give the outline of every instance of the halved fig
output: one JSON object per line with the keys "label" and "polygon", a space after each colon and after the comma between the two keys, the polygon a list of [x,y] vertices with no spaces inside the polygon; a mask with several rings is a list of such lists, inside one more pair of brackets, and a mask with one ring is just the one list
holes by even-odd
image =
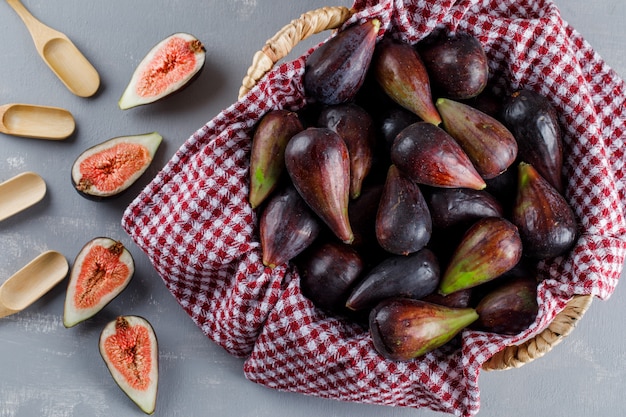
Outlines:
{"label": "halved fig", "polygon": [[135,69],[130,81],[118,102],[119,107],[123,110],[157,101],[181,89],[191,83],[199,74],[204,66],[206,51],[202,42],[192,35],[187,33],[175,33],[164,39],[152,48]]}
{"label": "halved fig", "polygon": [[134,273],[134,264],[133,257],[121,242],[107,237],[98,237],[88,242],[79,252],[72,267],[65,300],[63,322],[64,326],[69,328],[95,315],[126,288]]}
{"label": "halved fig", "polygon": [[73,185],[80,194],[86,197],[99,199],[117,195],[132,185],[145,171],[149,167],[162,140],[162,136],[156,132],[131,136],[116,137],[96,145],[84,151],[75,161],[72,167],[71,175]]}
{"label": "halved fig", "polygon": [[99,344],[100,353],[114,380],[126,395],[146,414],[152,414],[156,407],[156,401],[158,386],[158,348],[157,339],[153,327],[146,319],[138,316],[119,316],[105,326],[100,335]]}

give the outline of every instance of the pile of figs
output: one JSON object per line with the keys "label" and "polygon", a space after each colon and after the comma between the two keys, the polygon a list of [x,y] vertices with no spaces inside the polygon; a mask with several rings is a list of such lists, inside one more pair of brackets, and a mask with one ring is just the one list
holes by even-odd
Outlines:
{"label": "pile of figs", "polygon": [[508,335],[518,334],[532,325],[538,312],[536,267],[540,260],[568,254],[577,236],[576,216],[564,197],[562,176],[563,150],[557,112],[546,98],[530,89],[498,93],[489,86],[489,61],[479,41],[471,34],[438,30],[413,46],[388,35],[377,41],[380,23],[375,19],[349,26],[320,46],[307,58],[303,82],[308,104],[301,111],[273,110],[263,116],[252,135],[249,200],[258,213],[258,230],[264,265],[271,269],[292,261],[298,268],[302,293],[323,311],[349,319],[368,327],[375,349],[385,358],[404,362],[450,343],[465,328]]}

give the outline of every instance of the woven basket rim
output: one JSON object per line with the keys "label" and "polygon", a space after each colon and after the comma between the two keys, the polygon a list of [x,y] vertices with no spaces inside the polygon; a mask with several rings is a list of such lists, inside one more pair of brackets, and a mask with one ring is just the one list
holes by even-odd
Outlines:
{"label": "woven basket rim", "polygon": [[[242,99],[273,67],[278,61],[287,56],[298,43],[312,35],[328,30],[337,29],[353,15],[354,10],[341,6],[332,7],[328,6],[306,12],[283,27],[272,37],[268,39],[263,47],[254,54],[252,63],[247,71],[240,88],[238,98]],[[517,345],[510,345],[495,354],[482,365],[482,369],[488,371],[518,368],[543,356],[567,337],[574,329],[593,301],[593,295],[575,295],[568,302],[563,310],[559,312],[547,326],[535,336]]]}

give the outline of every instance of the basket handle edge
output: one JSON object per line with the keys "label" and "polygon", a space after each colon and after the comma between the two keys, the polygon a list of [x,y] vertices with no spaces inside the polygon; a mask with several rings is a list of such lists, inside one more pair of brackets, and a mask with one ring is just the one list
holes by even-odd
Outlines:
{"label": "basket handle edge", "polygon": [[298,43],[312,35],[328,30],[336,29],[352,16],[354,10],[341,6],[327,6],[304,13],[279,30],[274,36],[267,40],[263,48],[255,53],[252,63],[243,79],[237,98],[240,99],[252,89],[256,84],[278,61],[286,56]]}

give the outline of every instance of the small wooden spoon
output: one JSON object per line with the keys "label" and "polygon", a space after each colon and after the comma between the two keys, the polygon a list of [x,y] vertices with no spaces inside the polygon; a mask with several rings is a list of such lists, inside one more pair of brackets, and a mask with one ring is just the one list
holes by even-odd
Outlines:
{"label": "small wooden spoon", "polygon": [[67,274],[69,270],[69,265],[65,257],[61,254],[55,251],[47,251],[42,253],[13,275],[0,286],[0,318],[5,317],[20,312],[40,298],[60,282]]}
{"label": "small wooden spoon", "polygon": [[0,132],[11,135],[33,138],[56,140],[64,139],[70,136],[75,130],[75,121],[71,113],[63,108],[25,104],[19,104],[13,103],[0,106]]}
{"label": "small wooden spoon", "polygon": [[17,0],[6,0],[9,5],[16,11],[27,27],[32,37],[39,54],[50,68],[72,93],[81,97],[89,97],[96,93],[100,84],[99,74],[96,70],[66,35],[45,25],[38,20]]}
{"label": "small wooden spoon", "polygon": [[0,184],[0,221],[5,219],[33,205],[41,200],[46,195],[46,185],[43,179],[37,174],[33,172],[24,172]]}

